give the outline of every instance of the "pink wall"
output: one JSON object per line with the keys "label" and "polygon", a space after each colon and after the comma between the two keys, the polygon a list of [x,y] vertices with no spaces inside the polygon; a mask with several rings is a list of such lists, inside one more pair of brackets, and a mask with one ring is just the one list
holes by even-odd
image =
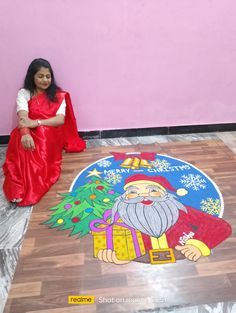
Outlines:
{"label": "pink wall", "polygon": [[181,0],[177,1],[169,0],[26,0],[1,0],[0,5],[1,18],[0,23],[0,64],[1,74],[0,135],[7,135],[15,124],[15,98],[17,90],[22,84],[26,69],[31,60],[37,57],[44,57],[52,63],[59,84],[71,93],[79,128],[83,131],[113,129],[169,126],[178,125],[227,123],[236,122],[236,93],[235,89],[236,77],[236,0]]}

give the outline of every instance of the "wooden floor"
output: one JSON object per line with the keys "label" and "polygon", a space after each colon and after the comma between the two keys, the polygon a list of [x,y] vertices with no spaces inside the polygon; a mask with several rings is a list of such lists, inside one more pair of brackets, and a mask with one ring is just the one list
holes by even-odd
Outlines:
{"label": "wooden floor", "polygon": [[[34,209],[23,246],[8,300],[4,313],[45,313],[96,312],[102,313],[109,312],[142,312],[149,309],[153,313],[155,308],[182,307],[192,305],[236,300],[236,238],[235,234],[236,218],[236,157],[219,139],[209,141],[201,141],[129,146],[125,147],[106,147],[89,149],[85,152],[78,154],[64,154],[63,161],[63,171],[60,179]],[[89,236],[80,240],[75,237],[68,237],[65,231],[61,232],[54,229],[49,229],[40,223],[46,220],[50,213],[47,209],[61,201],[56,192],[67,192],[71,183],[80,170],[95,161],[109,155],[110,151],[126,152],[147,151],[170,155],[191,163],[203,171],[214,180],[222,192],[225,203],[224,219],[232,225],[234,234],[214,250],[214,254],[207,258],[203,258],[196,263],[185,260],[181,260],[174,264],[158,265],[150,265],[134,262],[120,266],[101,262],[92,257],[92,242]],[[95,295],[95,305],[68,305],[68,295]]]}

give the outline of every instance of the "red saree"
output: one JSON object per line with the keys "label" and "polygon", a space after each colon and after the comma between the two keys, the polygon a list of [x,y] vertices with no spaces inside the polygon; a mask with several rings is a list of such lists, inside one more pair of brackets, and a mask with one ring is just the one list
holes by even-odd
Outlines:
{"label": "red saree", "polygon": [[5,161],[3,168],[5,179],[3,186],[4,193],[9,200],[16,198],[20,198],[24,199],[17,205],[23,206],[36,204],[42,197],[58,179],[60,175],[61,169],[62,152],[63,148],[67,152],[79,152],[84,150],[86,146],[85,141],[80,138],[78,134],[74,113],[69,94],[65,92],[57,91],[57,102],[51,102],[44,93],[32,98],[28,103],[29,107],[29,118],[34,119],[46,119],[55,116],[58,109],[64,97],[66,101],[66,113],[64,125],[55,127],[50,126],[40,126],[30,130],[35,144],[35,150],[31,151],[24,149],[21,143],[21,136],[18,128],[14,129],[11,134]]}

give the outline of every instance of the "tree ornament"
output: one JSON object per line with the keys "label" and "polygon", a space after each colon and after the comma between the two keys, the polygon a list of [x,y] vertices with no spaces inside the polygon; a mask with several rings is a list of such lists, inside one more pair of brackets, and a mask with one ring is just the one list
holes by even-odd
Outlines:
{"label": "tree ornament", "polygon": [[94,184],[100,184],[102,182],[98,180],[94,182],[96,183]]}
{"label": "tree ornament", "polygon": [[116,192],[114,190],[110,190],[109,189],[108,194],[114,194]]}
{"label": "tree ornament", "polygon": [[75,218],[72,218],[72,222],[74,223],[78,223],[80,220],[81,219],[77,217],[73,217]]}
{"label": "tree ornament", "polygon": [[70,204],[65,204],[64,207],[65,209],[69,209],[73,206]]}
{"label": "tree ornament", "polygon": [[103,202],[106,203],[110,202],[110,199],[109,198],[105,198],[104,197]]}
{"label": "tree ornament", "polygon": [[91,213],[95,210],[92,208],[88,208],[84,210],[86,211],[85,212],[87,213]]}
{"label": "tree ornament", "polygon": [[97,197],[95,196],[97,195],[93,194],[88,197],[91,199],[95,199]]}
{"label": "tree ornament", "polygon": [[73,203],[76,205],[78,205],[82,203],[78,200],[77,200]]}
{"label": "tree ornament", "polygon": [[103,190],[105,188],[102,186],[97,186],[96,189],[99,190]]}
{"label": "tree ornament", "polygon": [[57,222],[59,224],[61,224],[65,221],[62,219],[58,219]]}

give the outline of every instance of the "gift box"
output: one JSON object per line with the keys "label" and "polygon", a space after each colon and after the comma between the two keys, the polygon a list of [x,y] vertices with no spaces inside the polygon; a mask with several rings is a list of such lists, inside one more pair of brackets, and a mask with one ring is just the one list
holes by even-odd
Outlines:
{"label": "gift box", "polygon": [[99,219],[95,220],[90,223],[90,227],[94,242],[94,257],[97,257],[98,251],[101,250],[110,249],[115,251],[116,255],[119,260],[132,260],[145,254],[145,249],[141,233],[140,232],[125,224],[120,220],[118,215],[116,212],[114,219],[114,221],[111,225],[111,210],[107,210],[104,214],[103,219]]}

